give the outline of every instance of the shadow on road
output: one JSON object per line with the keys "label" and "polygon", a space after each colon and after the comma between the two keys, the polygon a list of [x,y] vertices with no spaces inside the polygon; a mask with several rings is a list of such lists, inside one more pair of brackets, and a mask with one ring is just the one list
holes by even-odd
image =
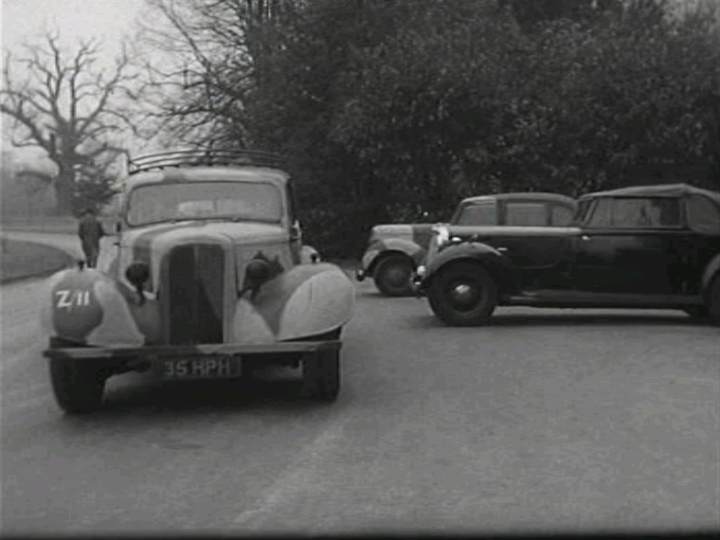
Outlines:
{"label": "shadow on road", "polygon": [[65,418],[87,422],[104,422],[111,418],[142,416],[146,421],[150,416],[166,422],[167,417],[191,419],[196,416],[226,414],[235,416],[244,414],[297,412],[303,414],[315,409],[327,409],[327,405],[302,396],[300,379],[264,379],[203,381],[159,381],[150,379],[123,381],[121,375],[109,383],[103,407],[92,414]]}
{"label": "shadow on road", "polygon": [[[631,325],[654,326],[712,326],[708,322],[694,320],[681,314],[676,315],[664,314],[649,314],[645,313],[629,314],[586,313],[576,314],[549,314],[545,313],[531,314],[504,314],[500,313],[493,316],[484,327],[553,326],[577,326],[581,325],[592,326],[608,326]],[[447,327],[438,319],[431,315],[420,315],[407,318],[412,328],[424,328]]]}

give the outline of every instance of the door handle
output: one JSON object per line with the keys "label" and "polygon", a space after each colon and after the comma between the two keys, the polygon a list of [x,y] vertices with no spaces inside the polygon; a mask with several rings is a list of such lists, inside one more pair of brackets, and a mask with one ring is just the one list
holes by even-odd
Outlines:
{"label": "door handle", "polygon": [[497,251],[502,252],[507,252],[509,248],[505,247],[496,247]]}
{"label": "door handle", "polygon": [[591,240],[591,237],[587,235],[581,235],[581,239],[584,241],[588,241]]}

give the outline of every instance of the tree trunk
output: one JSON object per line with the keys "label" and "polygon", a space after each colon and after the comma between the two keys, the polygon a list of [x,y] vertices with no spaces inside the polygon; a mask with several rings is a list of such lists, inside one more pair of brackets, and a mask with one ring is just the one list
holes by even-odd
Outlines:
{"label": "tree trunk", "polygon": [[61,169],[54,183],[56,198],[55,210],[57,215],[71,215],[73,211],[74,174],[70,171]]}

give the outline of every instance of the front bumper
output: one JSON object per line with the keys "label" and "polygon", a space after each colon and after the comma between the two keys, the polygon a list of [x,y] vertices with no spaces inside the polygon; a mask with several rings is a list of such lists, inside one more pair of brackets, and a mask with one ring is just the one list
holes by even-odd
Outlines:
{"label": "front bumper", "polygon": [[174,359],[196,359],[210,357],[228,357],[271,363],[287,358],[302,358],[315,355],[323,351],[341,349],[341,340],[329,340],[327,341],[310,341],[280,342],[268,344],[241,344],[237,343],[203,344],[184,346],[111,347],[61,347],[48,349],[43,352],[44,356],[51,359],[62,359],[99,364],[104,368],[117,369],[121,372],[130,371],[161,370],[164,361]]}
{"label": "front bumper", "polygon": [[412,290],[415,295],[419,297],[425,295],[427,287],[426,279],[426,269],[424,265],[419,265],[416,269],[411,275],[410,284]]}

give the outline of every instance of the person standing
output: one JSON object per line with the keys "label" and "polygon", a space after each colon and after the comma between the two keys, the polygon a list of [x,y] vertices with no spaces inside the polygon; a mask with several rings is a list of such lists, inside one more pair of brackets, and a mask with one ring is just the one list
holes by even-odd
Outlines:
{"label": "person standing", "polygon": [[89,268],[95,268],[96,266],[100,248],[100,240],[105,234],[102,225],[95,216],[95,212],[91,209],[87,209],[83,211],[78,228],[78,235],[80,238],[83,251],[86,259],[86,263]]}

